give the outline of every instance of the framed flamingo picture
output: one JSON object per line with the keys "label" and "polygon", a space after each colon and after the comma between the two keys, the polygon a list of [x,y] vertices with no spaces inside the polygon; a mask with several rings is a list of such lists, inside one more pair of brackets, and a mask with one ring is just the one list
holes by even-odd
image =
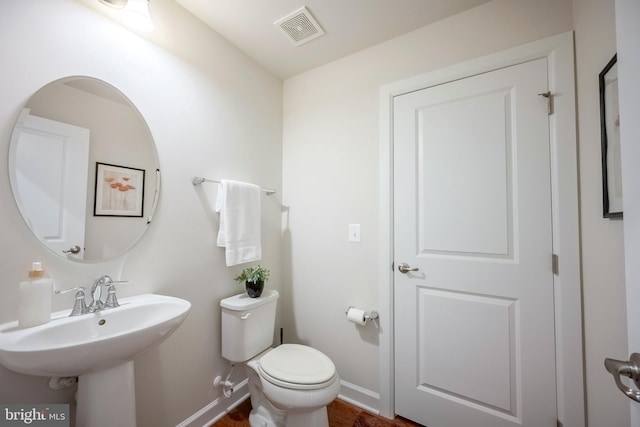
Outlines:
{"label": "framed flamingo picture", "polygon": [[96,167],[94,216],[139,217],[143,217],[144,186],[145,170],[97,162]]}

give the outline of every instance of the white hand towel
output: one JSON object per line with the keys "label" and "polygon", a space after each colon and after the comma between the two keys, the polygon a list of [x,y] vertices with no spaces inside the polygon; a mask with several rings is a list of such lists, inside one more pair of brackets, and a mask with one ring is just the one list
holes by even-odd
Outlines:
{"label": "white hand towel", "polygon": [[226,265],[231,266],[261,259],[261,223],[260,187],[254,184],[229,180],[222,180],[216,203],[216,210],[220,215],[220,227],[217,239],[217,245],[225,248]]}

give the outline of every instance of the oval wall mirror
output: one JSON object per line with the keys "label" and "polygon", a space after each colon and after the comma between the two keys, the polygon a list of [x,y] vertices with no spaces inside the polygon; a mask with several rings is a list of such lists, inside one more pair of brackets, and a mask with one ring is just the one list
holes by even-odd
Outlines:
{"label": "oval wall mirror", "polygon": [[13,131],[10,144],[9,165],[10,182],[16,203],[28,227],[45,246],[68,259],[95,262],[114,258],[123,254],[140,239],[149,226],[155,210],[160,190],[159,162],[155,145],[148,127],[141,114],[125,95],[106,82],[91,77],[75,76],[58,80],[45,85],[31,97],[21,112]]}

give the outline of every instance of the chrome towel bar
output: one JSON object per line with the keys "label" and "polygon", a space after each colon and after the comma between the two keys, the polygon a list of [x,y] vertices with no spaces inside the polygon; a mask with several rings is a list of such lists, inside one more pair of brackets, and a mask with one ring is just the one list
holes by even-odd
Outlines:
{"label": "chrome towel bar", "polygon": [[[203,177],[194,176],[192,179],[192,183],[195,187],[195,185],[199,185],[205,182],[210,182],[214,183],[221,184],[221,181],[217,180],[208,179]],[[276,193],[276,191],[272,189],[268,189],[260,188],[260,190],[264,192],[268,195],[272,195]]]}

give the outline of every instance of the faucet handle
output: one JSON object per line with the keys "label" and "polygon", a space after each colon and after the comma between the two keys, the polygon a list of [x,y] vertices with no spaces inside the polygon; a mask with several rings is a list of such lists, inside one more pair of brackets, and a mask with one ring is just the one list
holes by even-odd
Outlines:
{"label": "faucet handle", "polygon": [[56,290],[55,293],[58,294],[64,294],[69,292],[76,291],[75,300],[74,305],[69,316],[78,316],[87,313],[88,310],[85,301],[85,296],[84,292],[85,288],[80,286],[81,287],[76,287],[63,290]]}
{"label": "faucet handle", "polygon": [[77,286],[79,287],[75,287],[62,290],[55,290],[54,293],[57,294],[63,294],[74,291],[83,292],[84,292],[85,288],[81,286]]}
{"label": "faucet handle", "polygon": [[120,305],[117,300],[116,291],[114,286],[113,285],[109,287],[106,300],[104,304],[106,308],[114,308],[119,306]]}
{"label": "faucet handle", "polygon": [[108,286],[107,293],[107,297],[104,304],[106,308],[112,308],[119,307],[120,305],[117,300],[115,284],[127,284],[130,280],[126,280],[122,281],[112,281]]}

